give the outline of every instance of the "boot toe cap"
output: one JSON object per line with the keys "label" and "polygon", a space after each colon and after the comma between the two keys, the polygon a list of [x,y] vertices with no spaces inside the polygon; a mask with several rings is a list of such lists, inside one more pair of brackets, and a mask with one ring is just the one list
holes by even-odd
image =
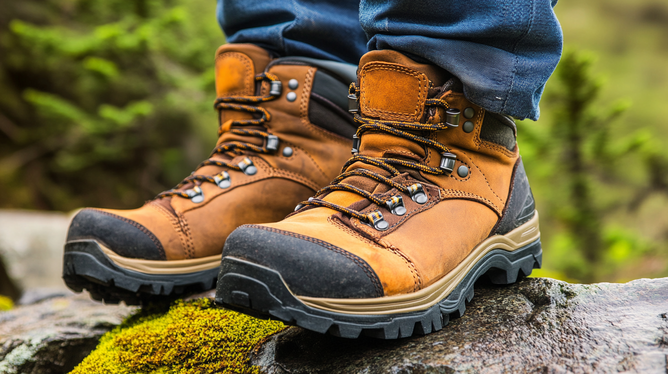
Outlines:
{"label": "boot toe cap", "polygon": [[87,208],[80,211],[73,219],[70,225],[67,238],[68,242],[75,240],[94,240],[110,249],[122,257],[150,260],[166,260],[165,251],[157,237],[141,224],[127,218],[102,210]]}
{"label": "boot toe cap", "polygon": [[223,256],[238,258],[267,267],[279,272],[292,293],[299,296],[330,298],[371,298],[383,296],[383,289],[378,277],[371,267],[361,258],[340,248],[318,239],[286,231],[258,225],[245,225],[237,229],[228,237],[223,252]]}

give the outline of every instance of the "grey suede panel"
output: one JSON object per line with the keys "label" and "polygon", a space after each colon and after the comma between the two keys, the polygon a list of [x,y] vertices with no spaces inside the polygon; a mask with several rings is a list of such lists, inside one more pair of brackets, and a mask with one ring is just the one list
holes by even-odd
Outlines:
{"label": "grey suede panel", "polygon": [[507,203],[501,220],[492,234],[506,234],[530,220],[535,213],[535,203],[528,180],[524,167],[520,158],[516,167],[510,193],[510,196]]}
{"label": "grey suede panel", "polygon": [[315,125],[329,131],[349,139],[355,134],[357,128],[350,114],[339,109],[337,106],[326,99],[314,94],[312,94],[308,109],[308,113],[309,121]]}
{"label": "grey suede panel", "polygon": [[483,121],[480,133],[480,138],[483,140],[495,143],[503,146],[512,152],[515,149],[516,141],[514,122],[508,117],[494,113],[486,112]]}
{"label": "grey suede panel", "polygon": [[318,70],[315,74],[312,89],[312,93],[316,94],[327,99],[335,104],[340,108],[347,112],[348,108],[348,86],[342,83],[328,74]]}

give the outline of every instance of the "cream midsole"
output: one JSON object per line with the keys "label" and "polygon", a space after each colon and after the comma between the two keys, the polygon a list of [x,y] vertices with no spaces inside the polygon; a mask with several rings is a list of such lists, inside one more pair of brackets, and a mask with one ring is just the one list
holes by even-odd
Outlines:
{"label": "cream midsole", "polygon": [[158,261],[136,259],[123,257],[118,255],[110,249],[98,243],[99,247],[108,258],[117,265],[122,268],[143,273],[162,275],[191,273],[213,269],[220,266],[222,255],[211,256],[195,259],[180,260]]}
{"label": "cream midsole", "polygon": [[315,297],[295,296],[307,305],[314,308],[338,313],[362,315],[394,314],[425,310],[431,307],[449,295],[464,278],[469,271],[491,250],[500,249],[512,252],[533,242],[540,237],[538,218],[538,214],[536,210],[534,217],[526,223],[505,235],[497,235],[490,237],[475,247],[471,253],[454,269],[435,283],[419,291],[408,294],[376,298],[352,299],[314,298]]}

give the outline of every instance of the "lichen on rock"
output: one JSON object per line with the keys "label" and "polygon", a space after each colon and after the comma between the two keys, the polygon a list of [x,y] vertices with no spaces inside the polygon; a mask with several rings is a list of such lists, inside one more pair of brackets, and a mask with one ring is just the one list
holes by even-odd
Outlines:
{"label": "lichen on rock", "polygon": [[210,299],[199,299],[192,301],[176,301],[167,311],[156,308],[146,308],[129,318],[122,324],[103,336],[97,348],[79,365],[75,368],[72,374],[95,373],[112,373],[116,374],[133,373],[149,374],[214,372],[219,373],[258,373],[258,368],[249,364],[251,350],[265,338],[286,328],[281,322],[259,320],[252,317],[227,310],[216,308]]}

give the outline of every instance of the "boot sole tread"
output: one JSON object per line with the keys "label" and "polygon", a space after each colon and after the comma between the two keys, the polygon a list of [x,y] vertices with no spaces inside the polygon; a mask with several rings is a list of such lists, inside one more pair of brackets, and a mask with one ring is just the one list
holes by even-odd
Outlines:
{"label": "boot sole tread", "polygon": [[97,242],[93,240],[81,240],[73,242],[66,243],[63,267],[63,278],[67,286],[75,292],[81,292],[85,289],[89,291],[93,299],[109,304],[117,304],[123,301],[128,305],[139,305],[151,303],[166,303],[193,294],[213,289],[216,283],[219,267],[203,271],[181,274],[148,274],[126,269],[119,266],[107,257]]}

